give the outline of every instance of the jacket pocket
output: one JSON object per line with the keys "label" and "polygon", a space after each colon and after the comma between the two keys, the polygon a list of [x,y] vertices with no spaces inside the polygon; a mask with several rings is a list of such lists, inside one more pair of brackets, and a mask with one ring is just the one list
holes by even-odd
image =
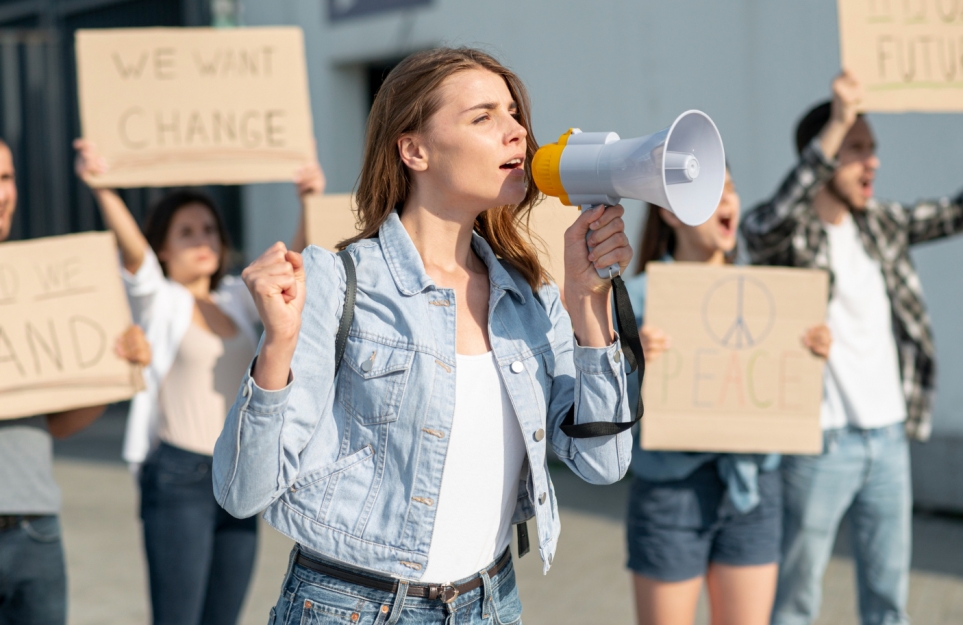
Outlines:
{"label": "jacket pocket", "polygon": [[[372,445],[366,445],[359,450],[348,455],[329,465],[300,477],[290,488],[285,497],[291,505],[317,521],[350,532],[354,521],[360,516],[367,492],[373,482],[375,470],[374,463],[375,451]],[[337,505],[331,505],[338,496]],[[346,492],[355,496],[344,497]]]}
{"label": "jacket pocket", "polygon": [[374,425],[398,420],[401,405],[414,355],[414,351],[385,345],[371,340],[349,336],[338,376],[337,398],[346,412],[365,425]]}

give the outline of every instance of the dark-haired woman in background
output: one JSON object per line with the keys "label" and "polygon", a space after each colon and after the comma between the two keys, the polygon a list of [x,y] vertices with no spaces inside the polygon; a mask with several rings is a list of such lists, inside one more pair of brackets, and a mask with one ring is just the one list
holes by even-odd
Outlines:
{"label": "dark-haired woman in background", "polygon": [[[235,519],[215,503],[211,467],[214,447],[232,399],[256,350],[258,314],[243,282],[225,274],[229,243],[222,218],[210,197],[197,191],[179,190],[162,197],[150,210],[143,234],[121,197],[114,190],[92,188],[106,225],[115,233],[122,259],[124,280],[134,317],[144,328],[155,355],[147,374],[148,388],[132,401],[124,447],[124,459],[138,467],[144,540],[148,565],[154,625],[231,625],[237,621],[254,565],[257,541],[256,518]],[[77,174],[89,183],[108,168],[91,143],[77,140]],[[297,175],[299,195],[323,192],[324,178],[317,164],[303,168]],[[294,239],[304,240],[300,231]]]}
{"label": "dark-haired woman in background", "polygon": [[[639,625],[683,625],[694,621],[698,597],[705,578],[709,595],[713,625],[767,625],[775,593],[781,533],[781,487],[778,455],[754,455],[644,451],[636,444],[631,465],[633,477],[627,525],[628,549]],[[734,262],[741,205],[729,172],[717,211],[706,223],[695,227],[684,225],[670,211],[651,205],[639,252],[639,275],[626,283],[638,320],[647,365],[671,347],[671,338],[658,328],[642,324],[646,286],[646,264],[653,261],[684,261],[720,265]],[[807,332],[803,343],[822,358],[828,353],[830,339],[827,327],[820,326]],[[629,395],[637,400],[637,389]]]}

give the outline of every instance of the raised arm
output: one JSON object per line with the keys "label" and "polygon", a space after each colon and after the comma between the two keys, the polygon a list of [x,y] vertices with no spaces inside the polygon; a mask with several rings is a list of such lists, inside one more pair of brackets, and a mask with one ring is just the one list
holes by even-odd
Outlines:
{"label": "raised arm", "polygon": [[75,169],[78,176],[91,188],[106,225],[115,235],[125,269],[132,274],[136,273],[142,264],[149,245],[135,219],[118,193],[111,189],[97,188],[94,184],[97,176],[107,171],[109,164],[97,152],[96,147],[92,142],[82,139],[76,139],[73,144],[77,154]]}
{"label": "raised arm", "polygon": [[953,198],[943,198],[936,200],[919,201],[915,204],[898,207],[905,219],[910,244],[912,245],[951,236],[963,232],[963,192]]}
{"label": "raised arm", "polygon": [[299,169],[295,178],[301,210],[298,225],[290,246],[292,250],[300,252],[307,246],[305,224],[305,216],[307,209],[307,197],[314,195],[320,195],[324,193],[326,181],[323,171],[318,163],[314,162]]}
{"label": "raised arm", "polygon": [[797,164],[789,173],[771,199],[759,205],[745,216],[740,227],[752,262],[756,264],[766,264],[789,245],[797,224],[812,210],[812,202],[816,195],[832,178],[837,166],[835,159],[846,135],[857,119],[862,100],[862,88],[856,79],[847,72],[843,72],[832,82],[833,96],[830,120],[819,135],[804,149]]}
{"label": "raised arm", "polygon": [[334,344],[343,301],[344,273],[336,255],[312,247],[303,257],[277,243],[244,271],[244,278],[253,295],[266,329],[253,372],[245,377],[215,447],[213,473],[215,498],[228,512],[240,518],[253,515],[269,506],[297,478],[301,452],[319,427],[322,438],[333,440],[337,437],[333,420],[320,418],[332,409],[334,384]]}

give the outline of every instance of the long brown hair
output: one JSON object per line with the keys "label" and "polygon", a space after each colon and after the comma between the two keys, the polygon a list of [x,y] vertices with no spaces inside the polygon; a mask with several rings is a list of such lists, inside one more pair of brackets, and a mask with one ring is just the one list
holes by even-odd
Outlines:
{"label": "long brown hair", "polygon": [[530,210],[540,197],[532,177],[530,163],[538,147],[531,126],[529,96],[519,77],[488,54],[472,48],[438,48],[412,54],[399,63],[387,76],[374,101],[368,120],[362,168],[355,195],[359,234],[338,244],[339,250],[359,240],[374,237],[395,208],[403,206],[411,190],[410,176],[400,157],[397,142],[401,135],[422,132],[440,105],[439,88],[446,78],[461,71],[484,69],[503,78],[517,106],[518,121],[527,131],[525,168],[529,188],[520,204],[494,207],[479,214],[473,229],[488,242],[495,254],[519,271],[532,288],[536,289],[548,280],[549,276],[539,261],[533,241],[538,241],[529,228]]}
{"label": "long brown hair", "polygon": [[636,271],[641,273],[645,271],[647,263],[655,261],[659,261],[667,255],[673,255],[676,243],[676,238],[674,230],[662,217],[660,213],[661,207],[648,203],[646,224],[643,231],[638,253]]}

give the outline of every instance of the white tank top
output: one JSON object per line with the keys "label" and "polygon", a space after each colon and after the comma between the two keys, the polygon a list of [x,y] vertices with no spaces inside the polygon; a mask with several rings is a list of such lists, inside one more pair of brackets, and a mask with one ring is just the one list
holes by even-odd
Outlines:
{"label": "white tank top", "polygon": [[476,574],[486,567],[510,544],[512,519],[518,494],[519,478],[526,450],[514,408],[501,380],[493,352],[481,355],[469,356],[457,355],[455,408],[446,457],[427,566],[420,581],[424,583],[448,583]]}

